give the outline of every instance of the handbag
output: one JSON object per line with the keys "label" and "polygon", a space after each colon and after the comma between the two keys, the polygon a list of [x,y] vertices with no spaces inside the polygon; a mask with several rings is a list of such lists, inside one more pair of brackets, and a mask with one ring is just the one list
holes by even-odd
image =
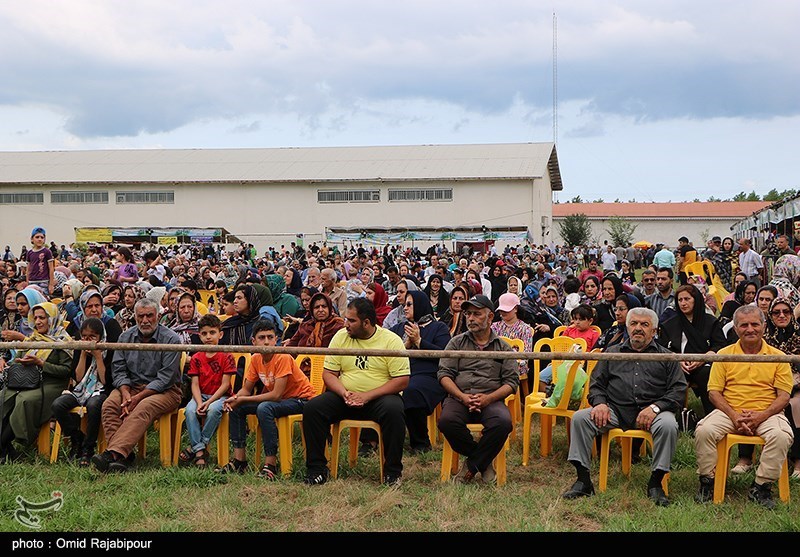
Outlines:
{"label": "handbag", "polygon": [[42,385],[42,369],[38,366],[30,364],[24,364],[17,362],[13,362],[5,369],[5,385],[7,389],[18,391],[37,389]]}

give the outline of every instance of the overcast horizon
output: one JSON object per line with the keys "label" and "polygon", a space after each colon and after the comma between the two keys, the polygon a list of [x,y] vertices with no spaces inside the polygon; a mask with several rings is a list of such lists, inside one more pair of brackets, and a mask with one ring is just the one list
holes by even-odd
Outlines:
{"label": "overcast horizon", "polygon": [[800,39],[795,29],[800,17],[800,1],[555,1],[547,5],[519,0],[493,2],[458,1],[373,3],[351,1],[141,1],[120,3],[80,0],[61,2],[34,0],[0,5],[0,67],[6,77],[0,87],[0,151],[97,149],[286,147],[553,142],[553,11],[558,22],[558,153],[564,187],[558,200],[685,201],[800,188],[796,168],[800,122],[800,60]]}

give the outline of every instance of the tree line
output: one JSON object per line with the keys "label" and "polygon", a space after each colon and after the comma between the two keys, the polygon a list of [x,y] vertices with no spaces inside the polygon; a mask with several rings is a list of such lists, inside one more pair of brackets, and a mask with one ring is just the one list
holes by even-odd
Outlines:
{"label": "tree line", "polygon": [[[800,194],[800,190],[796,189],[788,189],[781,191],[774,188],[762,196],[756,193],[754,190],[749,193],[743,191],[729,198],[723,199],[711,196],[705,200],[707,202],[724,202],[728,201],[732,202],[755,201],[777,202],[795,197]],[[600,198],[592,200],[585,200],[580,196],[575,196],[566,203],[606,203],[604,199]],[[698,203],[704,201],[695,197],[692,202]],[[638,202],[634,197],[626,202],[633,203]],[[612,202],[617,203],[623,203],[618,197]],[[559,204],[559,201],[554,202]]]}

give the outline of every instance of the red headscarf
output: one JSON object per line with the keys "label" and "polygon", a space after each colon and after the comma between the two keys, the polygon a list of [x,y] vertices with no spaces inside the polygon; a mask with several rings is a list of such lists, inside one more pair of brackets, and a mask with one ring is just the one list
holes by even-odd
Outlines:
{"label": "red headscarf", "polygon": [[379,284],[373,282],[368,285],[368,288],[374,292],[373,304],[375,308],[378,325],[382,327],[385,317],[393,310],[388,304],[388,295],[383,287]]}

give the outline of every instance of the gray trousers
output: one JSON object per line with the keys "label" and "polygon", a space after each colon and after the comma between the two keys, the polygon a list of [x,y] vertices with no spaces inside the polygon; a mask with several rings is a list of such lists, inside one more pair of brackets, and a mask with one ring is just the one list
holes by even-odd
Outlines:
{"label": "gray trousers", "polygon": [[[580,464],[587,469],[591,469],[592,444],[598,435],[612,429],[619,427],[619,421],[613,409],[610,408],[610,416],[607,425],[603,428],[598,428],[590,417],[591,408],[576,411],[571,421],[570,434],[571,438],[568,456],[568,461]],[[677,421],[673,413],[662,410],[655,418],[651,425],[650,432],[653,438],[653,455],[651,468],[652,472],[658,470],[669,472],[673,456],[676,448],[679,430]]]}

